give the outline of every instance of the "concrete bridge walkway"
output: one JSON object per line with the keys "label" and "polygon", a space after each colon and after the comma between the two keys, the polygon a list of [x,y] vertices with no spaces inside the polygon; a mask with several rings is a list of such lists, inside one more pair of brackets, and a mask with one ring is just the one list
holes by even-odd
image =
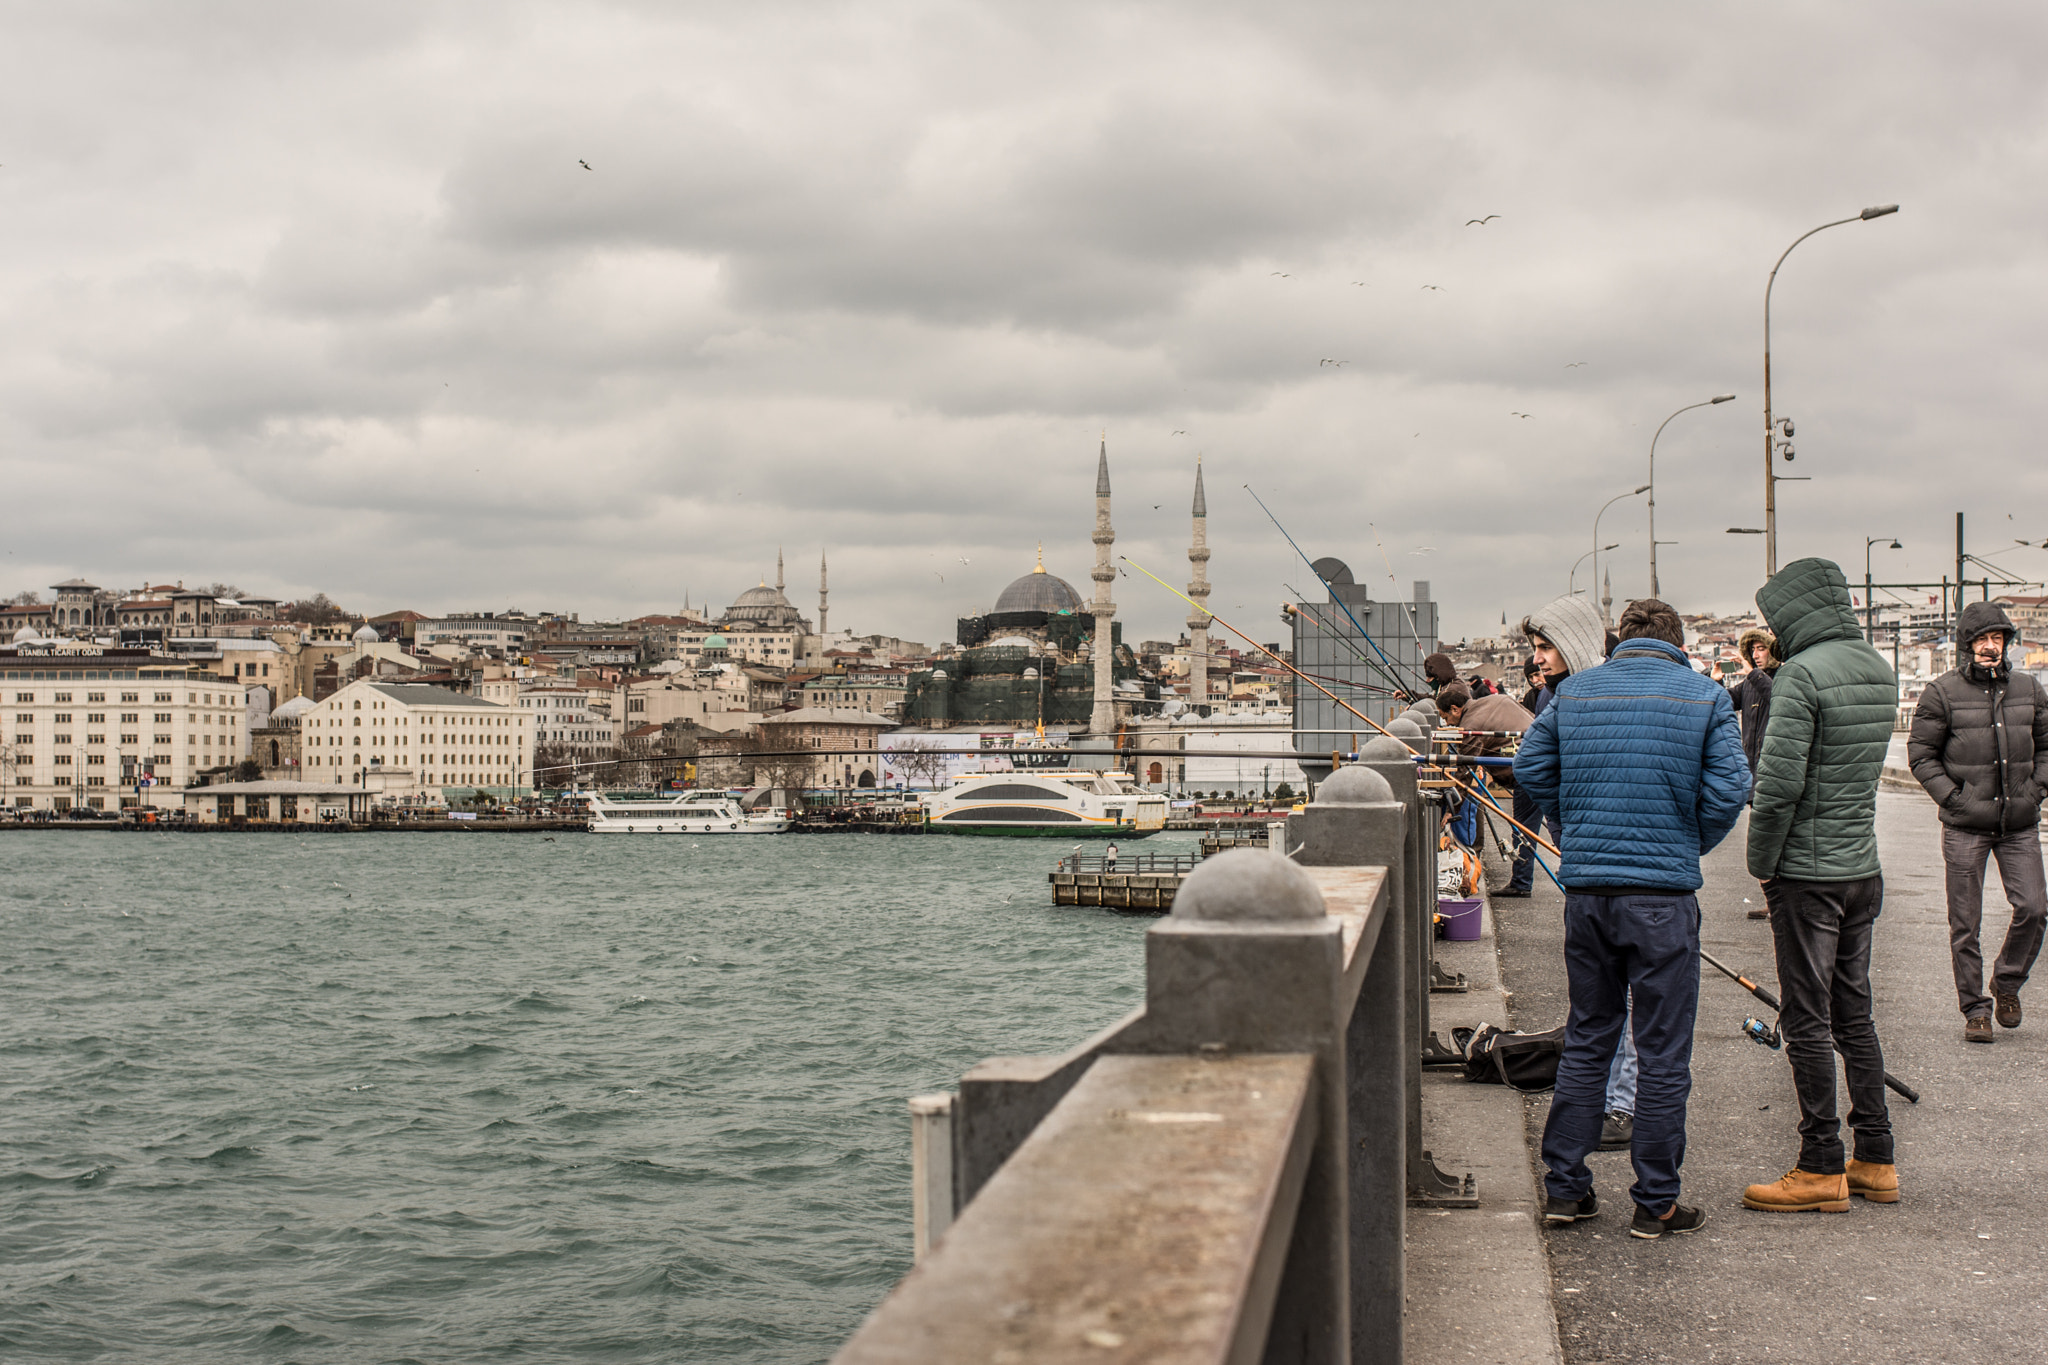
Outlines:
{"label": "concrete bridge walkway", "polygon": [[[1525,1121],[1525,1158],[1536,1149],[1549,1097],[1521,1100],[1439,1074],[1431,1078],[1431,1143],[1445,1169],[1481,1169],[1486,1208],[1410,1219],[1411,1351],[1417,1360],[1615,1362],[1780,1360],[1822,1364],[2048,1361],[2048,1181],[2048,972],[2025,999],[2030,1019],[1989,1047],[1963,1044],[1950,971],[1937,823],[1931,803],[1915,792],[1881,791],[1878,819],[1888,889],[1873,956],[1878,1025],[1890,1070],[1922,1092],[1919,1106],[1891,1097],[1903,1199],[1890,1207],[1855,1201],[1849,1214],[1765,1215],[1739,1206],[1744,1184],[1775,1178],[1797,1160],[1797,1110],[1788,1062],[1740,1034],[1744,1015],[1770,1013],[1711,968],[1703,975],[1683,1198],[1706,1209],[1710,1222],[1696,1235],[1647,1243],[1628,1237],[1627,1154],[1597,1154],[1592,1160],[1604,1211],[1599,1221],[1532,1235],[1534,1186],[1513,1171],[1512,1116]],[[1541,1030],[1565,1019],[1560,894],[1545,882],[1532,900],[1499,902],[1496,923],[1500,980],[1514,1026]],[[1709,858],[1701,899],[1706,950],[1775,991],[1770,926],[1743,913],[1761,896],[1742,865],[1744,827]],[[1435,1027],[1484,1016],[1499,993],[1436,997]],[[1988,957],[2008,923],[2001,892],[1987,888]],[[1540,1298],[1547,1291],[1557,1333],[1547,1339]]]}

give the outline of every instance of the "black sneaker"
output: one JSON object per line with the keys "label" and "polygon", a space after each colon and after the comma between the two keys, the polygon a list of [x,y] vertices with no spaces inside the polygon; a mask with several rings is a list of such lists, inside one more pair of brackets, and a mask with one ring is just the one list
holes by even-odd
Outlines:
{"label": "black sneaker", "polygon": [[1599,1147],[1600,1151],[1625,1151],[1631,1149],[1633,1128],[1633,1114],[1613,1110],[1604,1116]]}
{"label": "black sneaker", "polygon": [[1532,892],[1530,888],[1505,887],[1490,894],[1493,899],[1513,898],[1531,898]]}
{"label": "black sneaker", "polygon": [[1544,1226],[1563,1226],[1585,1219],[1598,1217],[1598,1206],[1596,1193],[1590,1189],[1583,1198],[1575,1201],[1562,1199],[1554,1196],[1547,1196],[1542,1218]]}
{"label": "black sneaker", "polygon": [[1643,1206],[1637,1205],[1629,1232],[1632,1237],[1653,1240],[1666,1234],[1682,1234],[1698,1230],[1706,1221],[1703,1210],[1676,1203],[1669,1219],[1661,1219]]}

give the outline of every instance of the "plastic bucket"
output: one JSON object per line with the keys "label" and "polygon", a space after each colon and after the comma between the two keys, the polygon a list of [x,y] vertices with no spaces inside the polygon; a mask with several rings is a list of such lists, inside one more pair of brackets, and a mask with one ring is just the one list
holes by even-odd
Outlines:
{"label": "plastic bucket", "polygon": [[1442,919],[1445,939],[1457,941],[1477,941],[1481,936],[1481,914],[1483,903],[1481,898],[1440,898],[1437,904],[1437,912]]}

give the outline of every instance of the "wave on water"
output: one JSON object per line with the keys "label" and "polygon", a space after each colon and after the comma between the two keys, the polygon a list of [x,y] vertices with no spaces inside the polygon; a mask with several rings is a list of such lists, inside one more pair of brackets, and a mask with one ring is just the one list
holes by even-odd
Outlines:
{"label": "wave on water", "polygon": [[[1142,921],[1024,908],[1045,886],[1042,852],[1019,840],[834,839],[536,842],[418,834],[276,839],[34,833],[0,841],[0,887],[23,888],[66,868],[65,898],[133,910],[113,933],[44,895],[6,901],[14,952],[0,969],[0,1054],[9,1060],[0,1123],[0,1230],[9,1263],[39,1267],[33,1294],[0,1293],[0,1358],[202,1365],[253,1357],[311,1365],[508,1360],[785,1365],[828,1359],[910,1262],[910,1171],[903,1097],[947,1087],[983,1056],[1058,1052],[1113,1020],[1142,976]],[[279,887],[354,887],[352,902],[280,898]]]}

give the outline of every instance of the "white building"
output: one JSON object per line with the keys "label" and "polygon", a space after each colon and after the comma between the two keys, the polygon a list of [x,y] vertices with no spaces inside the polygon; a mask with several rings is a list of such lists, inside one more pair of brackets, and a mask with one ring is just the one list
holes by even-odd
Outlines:
{"label": "white building", "polygon": [[176,804],[176,791],[202,773],[238,762],[248,755],[248,685],[218,676],[209,669],[143,649],[126,649],[29,636],[0,649],[0,699],[6,723],[0,730],[0,778],[7,803],[18,808],[108,810],[141,803]]}
{"label": "white building", "polygon": [[535,726],[525,710],[425,684],[382,682],[364,678],[350,683],[304,712],[300,720],[302,769],[311,781],[355,780],[357,773],[398,770],[414,774],[412,788],[429,796],[461,795],[476,788],[504,797],[531,790]]}

